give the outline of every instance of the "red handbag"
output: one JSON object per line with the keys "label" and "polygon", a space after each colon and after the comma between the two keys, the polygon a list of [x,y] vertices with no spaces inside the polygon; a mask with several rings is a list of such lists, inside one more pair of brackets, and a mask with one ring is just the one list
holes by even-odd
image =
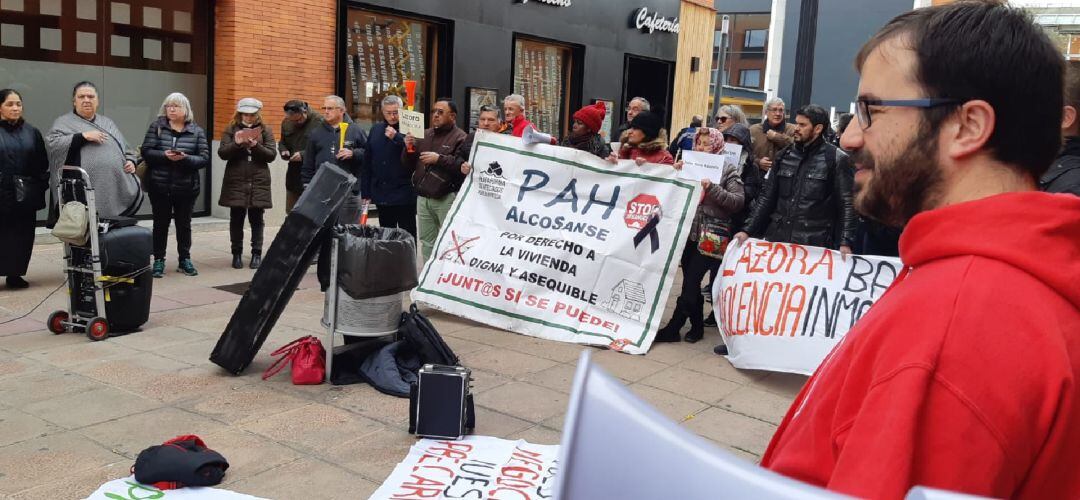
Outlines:
{"label": "red handbag", "polygon": [[325,380],[325,350],[318,338],[311,336],[306,336],[295,340],[273,352],[272,356],[281,356],[265,371],[262,377],[264,381],[280,372],[286,365],[286,361],[291,361],[291,368],[292,384],[297,385],[319,385]]}

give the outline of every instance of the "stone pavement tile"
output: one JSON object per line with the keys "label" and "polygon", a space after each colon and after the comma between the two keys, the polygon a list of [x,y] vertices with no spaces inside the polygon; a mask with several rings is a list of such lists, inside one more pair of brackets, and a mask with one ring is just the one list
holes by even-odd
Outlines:
{"label": "stone pavement tile", "polygon": [[[657,361],[667,365],[677,365],[700,354],[692,345],[684,342],[676,343],[653,343],[648,352],[644,357],[649,360],[653,361]],[[706,341],[702,340],[699,344]]]}
{"label": "stone pavement tile", "polygon": [[635,382],[667,368],[665,364],[647,359],[643,356],[633,355],[607,350],[603,350],[594,353],[592,357],[593,361],[611,375],[630,382]]}
{"label": "stone pavement tile", "polygon": [[541,422],[542,426],[556,431],[561,433],[564,429],[565,419],[565,409],[564,412],[556,415],[545,420]]}
{"label": "stone pavement tile", "polygon": [[532,373],[519,377],[519,380],[567,394],[571,392],[573,382],[576,370],[574,366],[566,364],[559,364],[549,368],[538,372]]}
{"label": "stone pavement tile", "polygon": [[525,336],[523,335],[517,335],[512,342],[508,342],[504,347],[516,351],[562,363],[576,361],[580,356],[582,351],[593,348],[582,345],[549,340]]}
{"label": "stone pavement tile", "polygon": [[161,295],[155,294],[154,301],[160,297],[191,306],[198,306],[217,303],[228,302],[238,302],[242,296],[236,294],[210,287],[201,287],[193,289],[181,290]]}
{"label": "stone pavement tile", "polygon": [[181,309],[185,309],[192,306],[178,301],[171,300],[162,296],[155,295],[151,302],[150,310],[151,314],[159,312]]}
{"label": "stone pavement tile", "polygon": [[211,335],[216,339],[225,329],[231,317],[231,313],[223,313],[214,315],[205,315],[201,314],[187,320],[176,323],[176,326],[190,330]]}
{"label": "stone pavement tile", "polygon": [[793,398],[779,395],[748,386],[743,386],[719,402],[716,406],[778,425],[783,418],[791,404]]}
{"label": "stone pavement tile", "polygon": [[681,367],[707,374],[741,384],[757,381],[767,376],[769,372],[757,370],[741,370],[734,367],[724,357],[713,354],[711,351],[707,353],[702,353],[679,364]]}
{"label": "stone pavement tile", "polygon": [[178,436],[192,434],[203,436],[222,431],[226,428],[223,424],[181,409],[171,408],[160,408],[152,411],[129,416],[80,429],[79,433],[91,439],[114,452],[134,460],[140,451]]}
{"label": "stone pavement tile", "polygon": [[35,331],[22,334],[0,337],[0,349],[13,353],[24,354],[35,351],[90,342],[83,334],[69,333],[57,335],[47,331]]}
{"label": "stone pavement tile", "polygon": [[160,348],[197,341],[210,341],[210,335],[205,333],[192,331],[184,328],[172,326],[158,326],[142,331],[133,333],[112,339],[113,342],[138,350],[157,353]]}
{"label": "stone pavement tile", "polygon": [[536,425],[534,423],[525,421],[518,418],[482,407],[476,406],[476,427],[473,434],[505,438],[516,433],[521,432]]}
{"label": "stone pavement tile", "polygon": [[491,346],[450,336],[444,336],[443,339],[450,347],[454,353],[460,357],[467,354],[474,353],[492,348]]}
{"label": "stone pavement tile", "polygon": [[362,437],[385,428],[382,424],[362,416],[331,406],[320,404],[312,404],[299,408],[243,423],[239,427],[267,437],[275,441],[309,453],[317,453],[340,443],[345,439]]}
{"label": "stone pavement tile", "polygon": [[740,387],[737,383],[702,373],[682,368],[678,366],[674,366],[643,379],[638,383],[662,389],[689,398],[707,403],[714,404]]}
{"label": "stone pavement tile", "polygon": [[501,348],[494,348],[461,356],[462,364],[471,368],[484,370],[512,377],[516,377],[531,373],[538,372],[556,365],[554,361]]}
{"label": "stone pavement tile", "polygon": [[304,458],[264,472],[245,480],[230,484],[229,489],[241,493],[278,500],[303,499],[318,498],[322,500],[354,500],[369,497],[380,486],[347,470],[314,458]]}
{"label": "stone pavement tile", "polygon": [[506,376],[482,370],[472,369],[472,394],[477,395],[482,394],[511,382],[511,378]]}
{"label": "stone pavement tile", "polygon": [[651,406],[675,422],[682,422],[709,408],[708,404],[681,396],[670,392],[645,385],[635,384],[629,387],[635,394]]}
{"label": "stone pavement tile", "polygon": [[46,329],[46,325],[39,319],[28,317],[12,320],[5,320],[9,321],[0,325],[0,337],[13,335],[23,333],[37,331]]}
{"label": "stone pavement tile", "polygon": [[87,497],[103,484],[113,480],[130,476],[130,468],[132,461],[121,458],[121,461],[88,470],[61,473],[61,475],[44,480],[42,484],[23,491],[12,496],[12,500],[69,499],[77,499]]}
{"label": "stone pavement tile", "polygon": [[109,340],[95,342],[82,337],[84,342],[58,347],[47,347],[27,353],[26,357],[62,368],[69,368],[80,364],[100,361],[106,359],[113,359],[139,353],[139,351],[126,347]]}
{"label": "stone pavement tile", "polygon": [[181,402],[184,407],[200,414],[231,425],[242,422],[255,421],[279,413],[296,409],[311,404],[310,401],[274,389],[264,384],[253,383],[248,385],[222,388],[205,395],[195,396],[193,400]]}
{"label": "stone pavement tile", "polygon": [[561,432],[548,428],[541,425],[537,425],[523,431],[510,435],[508,439],[522,439],[530,443],[546,445],[559,445],[561,441]]}
{"label": "stone pavement tile", "polygon": [[496,347],[503,347],[517,343],[516,337],[520,334],[497,329],[482,325],[474,325],[444,333],[437,323],[435,327],[439,330],[440,334],[458,338]]}
{"label": "stone pavement tile", "polygon": [[320,454],[330,462],[350,470],[377,484],[381,484],[407,455],[411,446],[417,442],[418,437],[407,433],[407,427],[398,428],[389,427],[375,433],[356,439],[348,439],[342,444],[334,446]]}
{"label": "stone pavement tile", "polygon": [[731,454],[739,458],[759,466],[762,457],[759,455],[747,452],[736,447],[728,445],[720,445],[723,451]]}
{"label": "stone pavement tile", "polygon": [[219,389],[239,387],[249,384],[250,380],[235,377],[228,374],[216,366],[203,365],[185,369],[175,372],[159,375],[150,380],[142,387],[137,390],[139,394],[154,399],[166,402],[174,402],[209,393]]}
{"label": "stone pavement tile", "polygon": [[191,365],[159,356],[146,352],[139,352],[125,357],[88,363],[71,368],[71,371],[110,385],[126,389],[138,393],[157,377],[164,374],[169,374],[189,368]]}
{"label": "stone pavement tile", "polygon": [[0,355],[0,379],[39,372],[46,369],[46,366],[41,363],[15,355]]}
{"label": "stone pavement tile", "polygon": [[283,464],[294,461],[302,456],[299,452],[274,442],[270,439],[232,427],[228,427],[221,430],[205,434],[199,433],[208,446],[222,454],[228,461],[230,466],[223,481],[224,485],[248,479],[260,473]]}
{"label": "stone pavement tile", "polygon": [[154,350],[155,354],[194,366],[205,365],[212,363],[208,360],[215,345],[215,341],[203,338],[185,343],[170,345],[166,345]]}
{"label": "stone pavement tile", "polygon": [[63,431],[63,429],[39,418],[14,409],[9,410],[0,410],[0,447],[57,432]]}
{"label": "stone pavement tile", "polygon": [[453,315],[444,312],[427,309],[422,308],[422,313],[430,320],[441,335],[453,335],[464,330],[479,327],[486,328],[485,326],[477,322],[468,319]]}
{"label": "stone pavement tile", "polygon": [[136,395],[126,391],[109,387],[62,396],[26,405],[23,411],[68,429],[76,429],[146,411],[160,407],[160,403]]}
{"label": "stone pavement tile", "polygon": [[706,438],[726,446],[731,446],[743,451],[759,456],[763,454],[775,430],[776,426],[751,417],[745,416],[722,409],[713,407],[697,415],[682,425]]}
{"label": "stone pavement tile", "polygon": [[331,386],[323,397],[323,403],[354,412],[364,416],[391,426],[403,426],[407,428],[409,417],[409,399],[396,397],[381,393],[368,384],[357,384],[345,386]]}
{"label": "stone pavement tile", "polygon": [[551,417],[565,412],[568,399],[568,395],[545,388],[522,382],[513,381],[474,397],[476,405],[488,408],[535,423],[539,423]]}
{"label": "stone pavement tile", "polygon": [[806,383],[809,377],[804,375],[776,372],[769,375],[755,384],[758,388],[792,399],[796,397]]}
{"label": "stone pavement tile", "polygon": [[82,376],[66,371],[54,369],[0,379],[0,401],[18,407],[67,395],[107,387],[107,386]]}
{"label": "stone pavement tile", "polygon": [[62,478],[85,471],[98,469],[109,464],[124,463],[130,466],[130,461],[73,432],[63,432],[25,441],[20,443],[0,448],[0,498],[34,487],[40,487]]}

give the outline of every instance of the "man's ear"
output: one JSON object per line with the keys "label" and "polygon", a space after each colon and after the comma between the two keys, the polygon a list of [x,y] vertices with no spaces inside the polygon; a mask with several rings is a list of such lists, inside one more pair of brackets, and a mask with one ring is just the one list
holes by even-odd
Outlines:
{"label": "man's ear", "polygon": [[1080,123],[1080,111],[1075,107],[1067,105],[1063,107],[1062,123],[1061,128],[1066,132],[1072,131],[1074,136],[1080,131],[1080,127],[1078,127],[1078,123]]}
{"label": "man's ear", "polygon": [[974,100],[964,103],[947,121],[953,126],[944,126],[941,131],[950,137],[945,137],[946,141],[942,143],[947,154],[955,159],[965,157],[984,149],[996,126],[996,114],[994,108],[987,102],[983,100]]}

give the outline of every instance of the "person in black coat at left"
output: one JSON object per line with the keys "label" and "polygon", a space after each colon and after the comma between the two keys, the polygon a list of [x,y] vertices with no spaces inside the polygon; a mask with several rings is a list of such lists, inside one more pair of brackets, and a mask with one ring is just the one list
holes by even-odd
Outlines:
{"label": "person in black coat at left", "polygon": [[45,207],[45,193],[48,189],[49,165],[43,138],[38,130],[23,120],[23,103],[20,93],[11,89],[2,89],[0,93],[0,275],[5,276],[7,288],[26,288],[30,285],[22,277],[27,271],[34,243],[36,212]]}
{"label": "person in black coat at left", "polygon": [[165,270],[165,259],[169,226],[175,220],[179,270],[190,277],[198,274],[192,262],[190,253],[192,241],[191,224],[194,202],[200,191],[200,170],[208,166],[210,162],[210,149],[205,131],[196,124],[188,99],[182,93],[172,93],[164,100],[157,119],[149,125],[142,145],[141,154],[148,166],[144,181],[153,209],[153,250],[154,254],[153,277],[162,278]]}

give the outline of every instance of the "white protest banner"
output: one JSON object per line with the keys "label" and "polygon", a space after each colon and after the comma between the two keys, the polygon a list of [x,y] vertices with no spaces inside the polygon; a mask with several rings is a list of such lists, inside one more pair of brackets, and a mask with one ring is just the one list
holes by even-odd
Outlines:
{"label": "white protest banner", "polygon": [[851,255],[844,260],[839,252],[816,247],[749,239],[741,245],[728,245],[720,275],[713,288],[714,310],[722,336],[729,352],[727,358],[736,368],[768,370],[811,375],[832,349],[881,296],[896,278],[903,267],[899,259],[890,257]]}
{"label": "white protest banner", "polygon": [[173,500],[261,500],[261,498],[226,490],[206,487],[187,487],[169,490],[160,490],[153,486],[140,484],[132,476],[127,478],[114,480],[104,484],[84,500],[131,500],[150,499]]}
{"label": "white protest banner", "polygon": [[722,181],[725,166],[728,162],[724,155],[685,150],[682,154],[683,167],[678,174],[680,178],[695,181],[700,181],[707,178],[711,183],[718,184]]}
{"label": "white protest banner", "polygon": [[671,166],[621,162],[615,166],[583,151],[544,144],[525,145],[517,138],[484,132],[476,137],[471,156],[473,170],[457,195],[412,297],[440,309],[503,329],[554,340],[599,345],[635,354],[647,353],[656,332],[699,199],[700,184],[677,179]]}
{"label": "white protest banner", "polygon": [[399,109],[399,131],[404,134],[412,134],[415,138],[420,139],[424,138],[425,122],[425,118],[423,113],[403,109]]}
{"label": "white protest banner", "polygon": [[514,498],[523,500],[550,498],[553,494],[559,446],[531,444],[523,440],[512,441],[482,436],[469,436],[462,440],[450,441],[422,439],[412,446],[407,456],[368,500],[461,498],[480,499]]}

